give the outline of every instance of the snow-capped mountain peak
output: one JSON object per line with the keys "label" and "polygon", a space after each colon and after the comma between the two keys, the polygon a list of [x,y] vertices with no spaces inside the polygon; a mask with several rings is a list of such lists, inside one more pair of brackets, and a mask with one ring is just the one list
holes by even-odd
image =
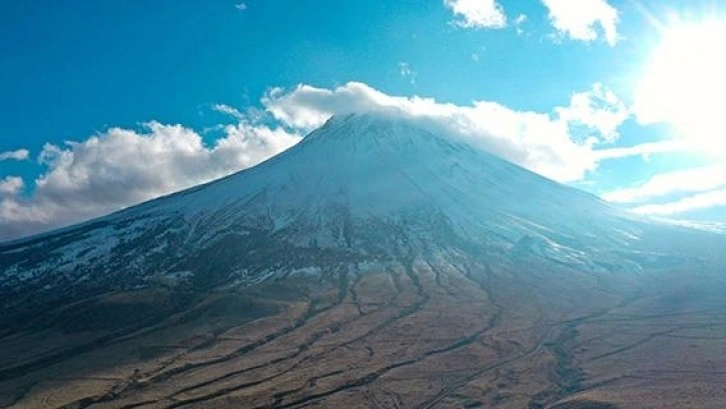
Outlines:
{"label": "snow-capped mountain peak", "polygon": [[604,269],[636,270],[640,268],[638,243],[648,224],[633,219],[593,196],[552,181],[446,135],[428,132],[414,121],[378,112],[334,117],[289,150],[261,164],[225,178],[121,211],[103,218],[36,237],[0,245],[0,287],[4,293],[16,294],[31,289],[52,292],[60,288],[75,288],[80,291],[107,286],[142,286],[159,274],[182,272],[197,285],[212,286],[234,281],[243,285],[286,274],[295,269],[314,267],[344,259],[376,259],[399,256],[396,249],[402,242],[419,243],[411,247],[416,251],[432,251],[462,244],[521,257],[523,253],[589,271]]}

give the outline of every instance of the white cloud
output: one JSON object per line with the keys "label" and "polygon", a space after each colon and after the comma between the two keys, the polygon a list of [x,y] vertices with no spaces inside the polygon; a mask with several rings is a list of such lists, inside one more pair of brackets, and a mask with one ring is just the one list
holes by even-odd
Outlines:
{"label": "white cloud", "polygon": [[499,3],[495,0],[444,0],[443,2],[446,7],[452,10],[455,16],[459,17],[455,24],[464,28],[502,28],[507,26],[507,19],[503,9]]}
{"label": "white cloud", "polygon": [[0,161],[11,160],[23,161],[29,159],[29,151],[26,149],[21,149],[13,151],[0,152]]}
{"label": "white cloud", "polygon": [[242,112],[235,108],[225,104],[216,104],[212,106],[213,110],[221,113],[235,118],[241,121],[245,121],[246,117]]}
{"label": "white cloud", "polygon": [[520,35],[524,34],[523,24],[526,22],[528,18],[527,15],[523,14],[519,14],[514,21],[515,29],[518,35]]}
{"label": "white cloud", "polygon": [[669,172],[655,175],[639,186],[612,191],[603,195],[604,199],[612,202],[629,203],[643,202],[651,199],[669,196],[674,194],[706,192],[726,187],[726,164],[710,166]]}
{"label": "white cloud", "polygon": [[622,147],[616,147],[598,150],[596,153],[599,160],[616,159],[635,156],[641,156],[647,159],[651,154],[682,152],[689,150],[689,147],[679,141],[673,140],[666,140],[662,141],[644,143],[632,146]]}
{"label": "white cloud", "polygon": [[605,200],[618,203],[640,203],[630,211],[642,214],[654,216],[672,216],[726,205],[726,164],[714,165],[668,172],[655,175],[640,185],[628,188],[619,189],[603,194]]}
{"label": "white cloud", "polygon": [[416,85],[416,78],[418,74],[415,70],[413,70],[409,63],[403,62],[399,62],[398,66],[399,74],[403,77],[408,79],[411,85]]}
{"label": "white cloud", "polygon": [[670,216],[700,210],[708,209],[720,206],[726,206],[726,189],[718,189],[684,198],[673,202],[661,204],[650,204],[637,207],[631,210],[637,213],[648,215],[663,216]]}
{"label": "white cloud", "polygon": [[[40,156],[40,161],[47,171],[35,180],[35,188],[31,197],[26,198],[15,195],[4,196],[0,201],[0,239],[16,237],[75,222],[99,215],[224,176],[257,163],[293,145],[299,140],[299,136],[279,128],[272,128],[241,123],[224,127],[224,135],[211,146],[206,146],[199,135],[192,130],[179,125],[166,125],[151,121],[143,133],[128,129],[114,128],[80,142],[68,142],[63,146],[46,144]],[[19,189],[10,184],[16,182],[6,180],[8,193],[17,193]]]}
{"label": "white cloud", "polygon": [[606,42],[613,47],[618,41],[617,27],[619,20],[618,11],[605,0],[541,0],[549,12],[549,19],[554,28],[563,36],[576,40],[588,42],[597,40],[600,36],[595,27],[599,25]]}
{"label": "white cloud", "polygon": [[569,107],[560,107],[555,110],[559,117],[574,126],[584,126],[588,129],[595,129],[604,137],[606,142],[614,142],[619,136],[617,130],[630,115],[627,107],[613,92],[600,83],[596,83],[591,91],[582,92],[573,94]]}
{"label": "white cloud", "polygon": [[[517,111],[495,102],[483,101],[474,101],[471,105],[463,106],[439,102],[431,98],[390,96],[361,83],[352,82],[333,89],[318,88],[307,85],[301,85],[289,92],[279,88],[272,89],[263,100],[265,107],[273,116],[287,125],[297,128],[312,129],[321,125],[332,115],[366,111],[384,110],[415,120],[422,126],[432,131],[446,133],[499,155],[513,162],[556,180],[569,181],[581,179],[586,172],[596,167],[597,152],[591,149],[596,142],[606,142],[612,140],[614,131],[614,122],[609,115],[603,115],[598,111],[610,101],[619,106],[617,101],[598,84],[587,96],[604,96],[604,101],[598,101],[601,105],[586,105],[586,110],[579,102],[581,97],[573,98],[575,105],[555,109],[553,113],[543,113],[527,111]],[[573,126],[586,127],[593,134],[584,140],[574,140],[569,130]],[[613,107],[607,107],[609,113]]]}
{"label": "white cloud", "polygon": [[15,195],[19,193],[23,189],[24,185],[24,181],[21,177],[13,176],[8,176],[1,180],[0,181],[0,197],[7,195]]}
{"label": "white cloud", "polygon": [[243,2],[242,2],[235,4],[235,8],[240,11],[243,11],[247,9],[247,5]]}

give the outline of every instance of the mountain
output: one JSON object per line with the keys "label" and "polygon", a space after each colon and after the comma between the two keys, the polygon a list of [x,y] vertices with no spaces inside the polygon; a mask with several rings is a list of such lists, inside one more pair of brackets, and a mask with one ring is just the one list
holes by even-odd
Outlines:
{"label": "mountain", "polygon": [[0,407],[128,408],[223,407],[275,408],[312,407],[447,408],[612,408],[721,407],[726,398],[721,382],[725,331],[722,270],[726,236],[650,221],[614,208],[596,197],[542,177],[449,136],[432,133],[412,121],[380,112],[334,117],[293,148],[257,166],[225,178],[75,226],[0,245]]}

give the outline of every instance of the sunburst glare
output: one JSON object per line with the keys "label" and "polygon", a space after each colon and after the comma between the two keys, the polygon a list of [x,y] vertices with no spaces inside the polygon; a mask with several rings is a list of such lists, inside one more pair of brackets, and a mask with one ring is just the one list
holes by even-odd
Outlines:
{"label": "sunburst glare", "polygon": [[704,16],[698,19],[688,19],[671,15],[668,22],[657,24],[660,32],[660,41],[646,61],[635,94],[636,111],[641,122],[646,123],[665,122],[671,124],[679,137],[692,146],[701,150],[722,155],[726,153],[726,141],[723,137],[722,121],[726,112],[726,106],[723,102],[726,92],[726,19],[715,15]]}

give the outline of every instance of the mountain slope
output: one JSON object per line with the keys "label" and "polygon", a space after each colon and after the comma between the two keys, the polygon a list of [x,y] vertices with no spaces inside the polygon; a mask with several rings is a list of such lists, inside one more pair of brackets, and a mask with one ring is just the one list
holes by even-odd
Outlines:
{"label": "mountain slope", "polygon": [[[358,405],[362,407],[625,407],[638,392],[664,408],[663,391],[672,389],[672,367],[690,371],[683,390],[703,389],[716,374],[704,368],[718,358],[723,259],[724,236],[640,220],[609,206],[595,197],[551,181],[444,135],[431,134],[410,121],[382,114],[358,114],[332,119],[287,152],[232,176],[76,226],[0,246],[0,350],[0,403],[20,407],[334,407]],[[680,351],[681,360],[664,352],[654,360],[641,349],[662,338],[668,351]],[[721,401],[716,387],[712,402]]]}

